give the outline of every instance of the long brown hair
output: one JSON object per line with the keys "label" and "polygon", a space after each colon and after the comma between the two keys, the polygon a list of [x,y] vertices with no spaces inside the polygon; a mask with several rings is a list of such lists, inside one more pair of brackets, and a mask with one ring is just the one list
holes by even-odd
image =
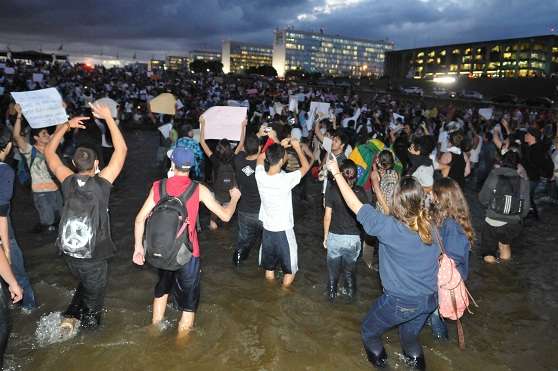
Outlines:
{"label": "long brown hair", "polygon": [[462,227],[471,245],[473,245],[475,239],[468,204],[460,187],[457,182],[450,178],[442,178],[435,181],[433,185],[433,193],[435,197],[431,212],[434,222],[437,226],[441,226],[444,221],[449,218],[452,219]]}
{"label": "long brown hair", "polygon": [[429,215],[423,204],[425,196],[424,190],[418,181],[413,177],[407,176],[400,179],[394,191],[390,213],[394,217],[407,226],[413,231],[417,233],[421,239],[426,244],[432,244],[431,225]]}

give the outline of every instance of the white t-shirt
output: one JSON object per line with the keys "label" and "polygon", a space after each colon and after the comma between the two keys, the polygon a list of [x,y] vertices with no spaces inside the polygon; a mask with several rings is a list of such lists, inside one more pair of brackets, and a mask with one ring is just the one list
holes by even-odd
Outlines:
{"label": "white t-shirt", "polygon": [[292,189],[301,181],[301,173],[299,170],[288,173],[282,171],[274,175],[268,175],[265,170],[264,166],[258,165],[255,171],[255,176],[261,200],[261,205],[259,213],[259,220],[261,220],[265,229],[272,232],[286,231],[294,227],[294,221],[292,205]]}

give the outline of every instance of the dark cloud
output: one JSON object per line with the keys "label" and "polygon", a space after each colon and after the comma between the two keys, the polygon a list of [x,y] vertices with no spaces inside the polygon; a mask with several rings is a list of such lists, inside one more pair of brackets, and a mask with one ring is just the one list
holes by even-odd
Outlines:
{"label": "dark cloud", "polygon": [[145,55],[171,53],[184,53],[195,48],[219,48],[223,39],[236,39],[271,44],[273,29],[290,25],[300,29],[313,30],[325,28],[326,32],[363,38],[380,39],[389,38],[400,48],[487,39],[514,37],[548,33],[553,24],[558,7],[558,0],[389,0],[208,0],[138,0],[134,1],[96,0],[77,1],[73,0],[0,0],[0,44],[9,44],[14,48],[54,48],[63,41],[67,52],[97,52],[102,49],[109,53],[119,50],[121,54],[136,51]]}

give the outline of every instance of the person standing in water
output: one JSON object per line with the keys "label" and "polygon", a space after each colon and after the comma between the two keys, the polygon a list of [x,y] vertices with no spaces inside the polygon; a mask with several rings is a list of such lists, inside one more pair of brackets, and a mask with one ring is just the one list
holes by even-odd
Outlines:
{"label": "person standing in water", "polygon": [[204,185],[193,182],[189,177],[189,171],[195,163],[195,154],[190,150],[183,147],[176,147],[171,156],[171,170],[168,178],[163,185],[158,180],[154,183],[147,198],[135,219],[134,236],[135,246],[132,259],[135,264],[143,265],[145,261],[144,234],[146,220],[159,201],[164,198],[161,191],[170,197],[180,197],[184,194],[189,193],[189,197],[185,200],[185,207],[188,217],[187,228],[188,238],[192,245],[192,258],[178,270],[174,271],[158,269],[159,280],[155,287],[153,306],[152,324],[158,324],[163,320],[169,295],[171,293],[174,305],[183,313],[177,327],[179,337],[186,335],[192,328],[194,324],[195,314],[199,304],[201,271],[200,264],[200,250],[196,227],[200,201],[221,220],[228,222],[234,213],[241,194],[238,188],[234,187],[229,191],[230,201],[225,206],[221,205],[212,192]]}

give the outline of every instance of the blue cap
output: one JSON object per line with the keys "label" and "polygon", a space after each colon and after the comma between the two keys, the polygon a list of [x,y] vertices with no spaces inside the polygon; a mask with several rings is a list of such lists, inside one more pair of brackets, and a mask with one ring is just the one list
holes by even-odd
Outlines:
{"label": "blue cap", "polygon": [[182,147],[176,147],[172,152],[170,159],[174,164],[176,168],[181,169],[187,170],[195,164],[195,157],[193,152],[189,149]]}

